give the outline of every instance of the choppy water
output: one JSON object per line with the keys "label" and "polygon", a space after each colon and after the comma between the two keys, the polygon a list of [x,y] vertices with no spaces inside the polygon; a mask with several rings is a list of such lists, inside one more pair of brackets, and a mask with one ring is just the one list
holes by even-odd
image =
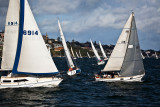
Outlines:
{"label": "choppy water", "polygon": [[[80,59],[76,61],[82,70],[82,74],[72,77],[68,77],[65,75],[62,76],[66,79],[61,83],[59,87],[53,88],[28,88],[10,89],[6,89],[0,90],[0,106],[40,106],[44,107],[51,106],[55,107],[64,106],[68,106],[72,107],[77,106],[83,107],[102,106],[129,106],[133,107],[140,106],[160,106],[160,60],[150,59],[145,59],[144,62],[146,73],[146,75],[144,79],[144,82],[132,83],[117,82],[117,83],[95,82],[93,76],[94,72],[101,70],[104,66],[98,66],[96,65],[96,61],[93,59],[87,59],[83,58],[85,59]],[[65,62],[65,58],[54,58],[54,60],[59,70],[63,72],[63,71],[67,70],[67,63]]]}

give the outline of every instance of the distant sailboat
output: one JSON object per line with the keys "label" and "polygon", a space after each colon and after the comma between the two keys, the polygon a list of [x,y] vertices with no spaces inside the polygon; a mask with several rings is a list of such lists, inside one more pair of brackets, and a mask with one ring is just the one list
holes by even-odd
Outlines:
{"label": "distant sailboat", "polygon": [[77,52],[76,53],[77,58],[80,58]]}
{"label": "distant sailboat", "polygon": [[[8,69],[12,71],[9,75],[5,76],[2,76],[1,79],[0,88],[10,88],[29,87],[46,87],[57,86],[62,80],[61,78],[57,78],[51,75],[55,75],[60,73],[58,71],[53,61],[49,52],[48,51],[46,46],[39,29],[33,15],[27,0],[10,0],[9,3],[8,12],[7,14],[5,34],[3,55],[2,68],[3,69]],[[47,75],[49,76],[44,76]]]}
{"label": "distant sailboat", "polygon": [[157,53],[155,52],[156,59],[158,59]]}
{"label": "distant sailboat", "polygon": [[81,59],[82,57],[80,50],[79,49],[79,55]]}
{"label": "distant sailboat", "polygon": [[147,53],[146,53],[148,58],[150,58],[149,54]]}
{"label": "distant sailboat", "polygon": [[99,42],[100,48],[103,55],[104,60],[108,60],[108,59],[102,46],[100,40]]}
{"label": "distant sailboat", "polygon": [[99,65],[101,65],[105,63],[100,57],[92,42],[90,39],[91,43],[91,45],[94,53],[96,57],[98,64]]}
{"label": "distant sailboat", "polygon": [[62,42],[66,56],[66,58],[68,62],[69,70],[67,72],[68,75],[72,76],[73,75],[80,74],[81,71],[80,68],[76,67],[73,62],[71,57],[70,52],[67,46],[64,36],[60,23],[59,19],[58,18],[58,23],[60,34],[62,41]]}
{"label": "distant sailboat", "polygon": [[145,57],[143,55],[141,51],[142,60],[143,59],[145,59]]}
{"label": "distant sailboat", "polygon": [[87,51],[88,58],[91,58],[88,52]]}
{"label": "distant sailboat", "polygon": [[73,58],[73,59],[77,59],[75,56],[74,52],[73,51],[72,47],[71,46],[71,51]]}
{"label": "distant sailboat", "polygon": [[132,13],[129,18],[123,29],[121,34],[109,59],[106,65],[102,71],[95,77],[97,81],[104,81],[108,82],[121,81],[141,81],[142,77],[146,74],[145,73],[144,67],[140,51],[140,47],[138,37],[135,20],[134,15],[134,13]]}

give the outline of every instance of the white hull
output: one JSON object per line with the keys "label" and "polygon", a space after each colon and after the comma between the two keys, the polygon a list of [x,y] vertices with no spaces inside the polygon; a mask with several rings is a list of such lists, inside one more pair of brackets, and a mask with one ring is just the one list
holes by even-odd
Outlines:
{"label": "white hull", "polygon": [[[3,77],[5,76],[1,77],[0,89],[7,88],[13,88],[28,87],[54,87],[58,86],[63,79],[54,77],[39,78],[35,77],[5,77],[7,76]],[[4,82],[7,81],[9,82]]]}
{"label": "white hull", "polygon": [[105,62],[103,61],[101,61],[96,64],[101,65],[105,64]]}
{"label": "white hull", "polygon": [[77,75],[75,74],[80,74],[81,72],[81,70],[80,69],[76,69],[76,70],[69,71],[66,73],[70,76]]}
{"label": "white hull", "polygon": [[111,82],[119,82],[117,81],[121,82],[119,81],[126,82],[141,82],[143,77],[144,77],[145,74],[143,74],[141,75],[134,76],[128,77],[124,77],[110,78],[99,78],[95,77],[96,81],[100,81]]}

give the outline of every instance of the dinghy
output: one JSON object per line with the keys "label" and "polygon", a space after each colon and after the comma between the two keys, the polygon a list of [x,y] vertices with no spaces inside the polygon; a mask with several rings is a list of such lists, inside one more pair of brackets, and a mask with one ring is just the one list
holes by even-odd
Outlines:
{"label": "dinghy", "polygon": [[138,39],[138,35],[137,33],[135,20],[134,15],[134,13],[132,13],[129,18],[123,29],[121,34],[109,59],[106,65],[102,71],[98,74],[95,77],[96,81],[104,81],[108,82],[123,81],[141,81],[142,77],[146,74],[145,73],[144,67],[141,55],[140,47]]}
{"label": "dinghy", "polygon": [[92,40],[90,40],[91,42],[91,46],[95,55],[96,59],[97,59],[97,63],[98,65],[102,65],[105,64],[104,60],[101,59],[99,55],[92,42]]}
{"label": "dinghy", "polygon": [[67,72],[68,75],[70,76],[78,74],[82,73],[81,72],[80,68],[76,67],[73,62],[68,48],[66,43],[62,29],[60,23],[59,19],[58,18],[58,23],[60,34],[62,41],[62,42],[64,49],[66,57],[68,63],[67,63],[69,67],[69,70]]}
{"label": "dinghy", "polygon": [[31,10],[27,0],[10,0],[9,3],[8,11],[6,21],[5,31],[4,44],[2,67],[2,71],[7,69],[11,70],[11,73],[6,76],[2,76],[1,79],[0,88],[10,88],[29,87],[51,87],[58,86],[62,79],[60,78],[55,77],[55,75],[59,74],[59,73],[53,61],[49,52],[48,51],[46,46],[39,29],[37,25]]}
{"label": "dinghy", "polygon": [[104,60],[108,60],[108,59],[102,46],[100,40],[99,43],[100,47]]}
{"label": "dinghy", "polygon": [[77,59],[75,56],[74,52],[73,51],[72,47],[71,46],[71,51],[73,58],[73,59]]}

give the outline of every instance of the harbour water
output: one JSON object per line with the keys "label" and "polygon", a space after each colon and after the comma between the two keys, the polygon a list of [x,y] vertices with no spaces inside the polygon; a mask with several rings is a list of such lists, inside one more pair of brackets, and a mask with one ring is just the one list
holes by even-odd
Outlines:
{"label": "harbour water", "polygon": [[159,60],[153,59],[144,59],[144,64],[146,72],[146,76],[144,77],[143,82],[134,82],[136,83],[130,82],[119,82],[115,83],[97,82],[94,79],[94,73],[100,71],[105,66],[98,66],[95,59],[90,59],[86,58],[78,59],[76,60],[76,64],[81,68],[82,72],[80,75],[69,77],[66,75],[67,65],[65,58],[54,58],[55,63],[58,68],[62,74],[64,81],[58,86],[60,87],[52,88],[30,88],[8,89],[1,89],[0,92],[0,106],[37,106],[46,107],[51,106],[55,107],[64,106],[74,107],[75,106],[83,107],[102,106],[102,107],[107,106],[129,106],[133,107],[140,106],[144,106],[148,107],[150,106],[159,107],[160,103],[160,58]]}

